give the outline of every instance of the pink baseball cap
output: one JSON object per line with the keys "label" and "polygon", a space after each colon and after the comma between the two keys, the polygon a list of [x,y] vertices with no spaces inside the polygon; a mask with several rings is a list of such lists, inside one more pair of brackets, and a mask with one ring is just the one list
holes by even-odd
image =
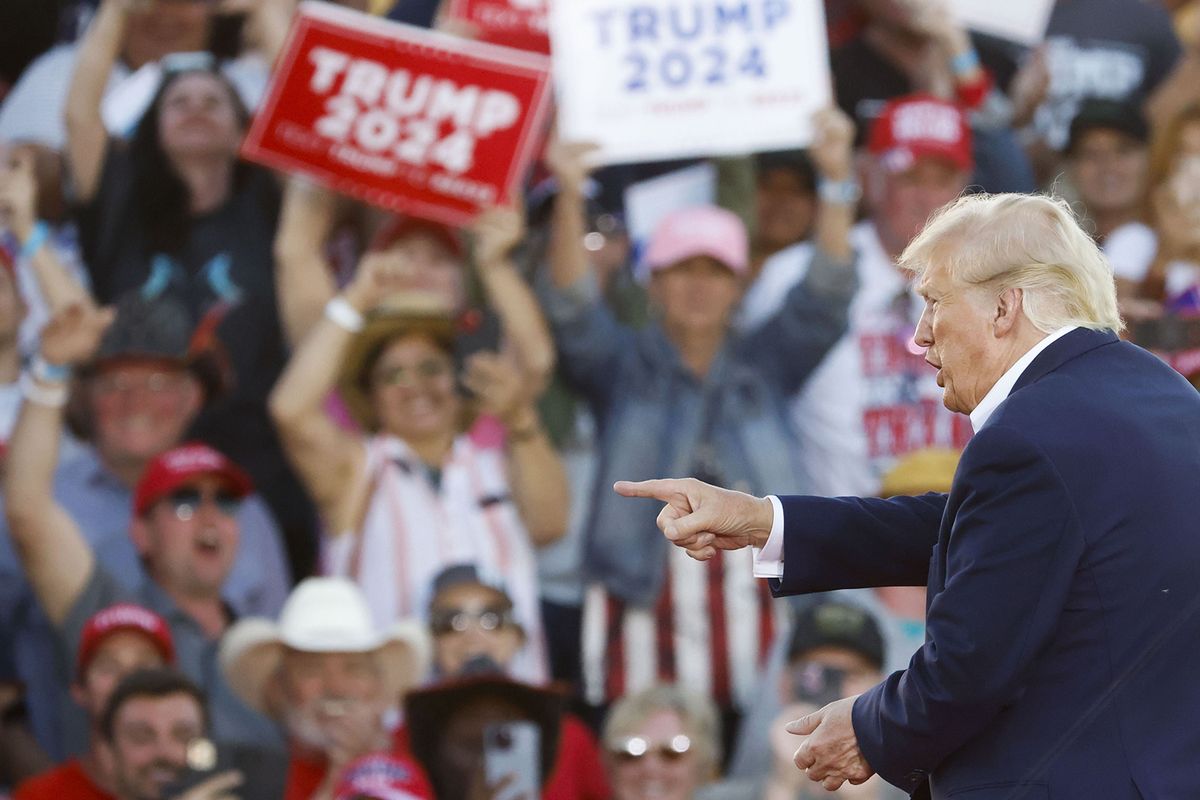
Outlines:
{"label": "pink baseball cap", "polygon": [[698,256],[709,256],[727,267],[736,274],[741,275],[748,271],[749,253],[747,233],[741,219],[730,211],[712,206],[699,206],[672,212],[659,223],[650,239],[642,261],[647,273],[670,267],[684,260]]}
{"label": "pink baseball cap", "polygon": [[909,168],[921,157],[938,157],[946,159],[963,171],[971,171],[974,166],[971,131],[963,112],[958,106],[928,94],[913,94],[889,101],[871,126],[868,141],[868,151],[880,158],[884,167],[893,172],[900,172]]}

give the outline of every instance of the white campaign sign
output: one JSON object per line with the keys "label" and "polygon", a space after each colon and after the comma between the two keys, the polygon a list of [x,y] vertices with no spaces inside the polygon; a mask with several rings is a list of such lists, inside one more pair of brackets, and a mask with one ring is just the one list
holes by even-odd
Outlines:
{"label": "white campaign sign", "polygon": [[1030,46],[1036,45],[1043,40],[1055,0],[952,0],[952,8],[955,15],[962,24],[970,29]]}
{"label": "white campaign sign", "polygon": [[729,154],[802,147],[811,140],[811,115],[830,102],[828,54],[822,0],[551,0],[550,22],[560,135],[571,140],[600,144],[599,163],[619,163]]}
{"label": "white campaign sign", "polygon": [[712,162],[702,162],[692,166],[633,184],[624,191],[624,203],[627,228],[637,254],[639,267],[638,276],[643,279],[640,256],[660,222],[671,213],[682,209],[716,204],[717,170]]}

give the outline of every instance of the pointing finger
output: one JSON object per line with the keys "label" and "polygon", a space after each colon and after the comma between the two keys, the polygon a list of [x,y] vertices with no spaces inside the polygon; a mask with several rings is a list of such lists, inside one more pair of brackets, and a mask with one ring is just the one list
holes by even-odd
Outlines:
{"label": "pointing finger", "polygon": [[683,495],[683,482],[676,479],[658,479],[637,482],[623,481],[617,481],[613,487],[618,494],[628,497],[638,497],[658,499],[663,502],[668,502],[671,498]]}

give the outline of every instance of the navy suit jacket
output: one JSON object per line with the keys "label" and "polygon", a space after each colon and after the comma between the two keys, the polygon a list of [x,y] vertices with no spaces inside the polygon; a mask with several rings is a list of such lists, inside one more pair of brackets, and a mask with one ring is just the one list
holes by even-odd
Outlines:
{"label": "navy suit jacket", "polygon": [[1200,798],[1200,394],[1157,358],[1111,334],[1076,329],[1040,353],[964,451],[949,495],[881,499],[784,497],[784,578],[771,584],[778,595],[886,585],[928,585],[927,640],[905,669],[859,697],[852,710],[855,733],[869,763],[883,778],[917,795],[965,800]]}

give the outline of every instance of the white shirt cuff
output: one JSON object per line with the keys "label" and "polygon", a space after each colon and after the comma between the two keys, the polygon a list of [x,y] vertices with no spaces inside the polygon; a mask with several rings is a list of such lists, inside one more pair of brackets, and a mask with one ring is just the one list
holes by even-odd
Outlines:
{"label": "white shirt cuff", "polygon": [[757,578],[772,578],[781,579],[783,575],[783,533],[784,525],[782,504],[776,495],[767,495],[773,507],[773,518],[771,530],[767,541],[762,548],[752,548],[753,558],[753,575]]}

